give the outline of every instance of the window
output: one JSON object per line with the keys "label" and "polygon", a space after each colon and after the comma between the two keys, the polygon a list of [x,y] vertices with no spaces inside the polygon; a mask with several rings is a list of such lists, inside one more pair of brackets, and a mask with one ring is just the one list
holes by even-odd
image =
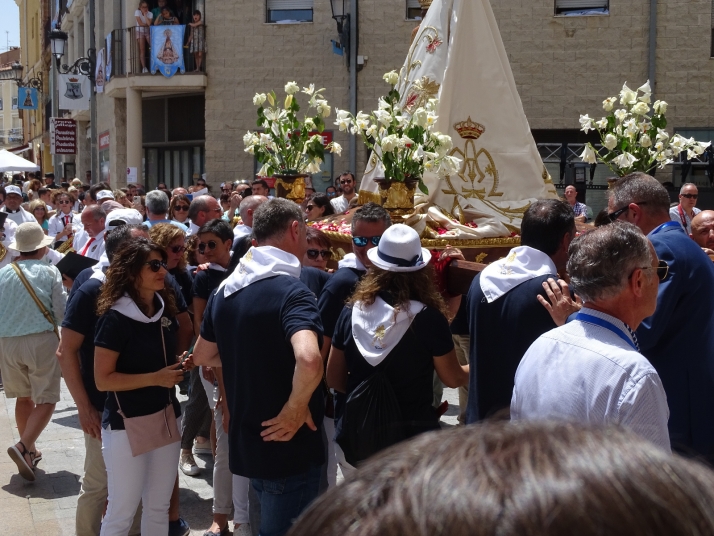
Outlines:
{"label": "window", "polygon": [[609,14],[609,0],[555,0],[555,15],[562,16],[575,16],[598,15],[604,15]]}
{"label": "window", "polygon": [[12,109],[14,110],[18,109],[18,97],[12,97]]}
{"label": "window", "polygon": [[4,99],[0,98],[0,110],[1,112],[4,108],[3,107],[3,100]]}
{"label": "window", "polygon": [[406,18],[410,20],[421,20],[421,6],[418,0],[406,0]]}
{"label": "window", "polygon": [[267,18],[266,22],[271,23],[304,22],[313,22],[313,0],[267,0]]}

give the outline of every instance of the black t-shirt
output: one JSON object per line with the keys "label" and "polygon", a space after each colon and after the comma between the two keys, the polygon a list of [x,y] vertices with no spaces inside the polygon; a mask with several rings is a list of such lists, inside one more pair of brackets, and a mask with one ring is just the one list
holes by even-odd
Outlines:
{"label": "black t-shirt", "polygon": [[353,292],[359,281],[367,272],[353,268],[341,268],[336,271],[325,285],[319,297],[318,305],[324,330],[324,335],[328,337],[333,336],[336,323],[347,301]]}
{"label": "black t-shirt", "polygon": [[[383,371],[393,388],[401,409],[406,437],[410,437],[423,432],[439,428],[439,418],[433,406],[433,393],[434,357],[442,356],[450,352],[454,347],[448,321],[438,310],[428,307],[416,315],[410,327],[402,338],[385,359]],[[339,317],[332,340],[333,347],[344,352],[348,372],[347,395],[361,383],[374,373],[374,368],[363,357],[359,351],[352,335],[352,307],[345,307]],[[342,423],[338,422],[336,427],[340,429]],[[387,296],[381,296],[387,301]]]}
{"label": "black t-shirt", "polygon": [[193,278],[188,269],[175,269],[168,272],[173,276],[181,291],[184,300],[189,307],[192,303],[193,295],[192,291],[193,285]]}
{"label": "black t-shirt", "polygon": [[313,293],[316,297],[320,296],[324,287],[331,277],[331,274],[313,267],[302,267],[300,279]]}
{"label": "black t-shirt", "polygon": [[[223,292],[213,293],[208,302],[201,328],[201,335],[205,340],[217,343],[222,362],[227,401],[230,409],[229,448],[229,464],[231,472],[249,478],[276,479],[303,473],[312,465],[321,465],[324,461],[322,436],[319,429],[315,433],[304,424],[291,440],[286,442],[264,441],[259,434],[265,429],[261,423],[277,416],[290,396],[296,360],[289,340],[296,332],[307,330],[314,331],[322,342],[322,329],[315,297],[297,278],[279,275],[255,282],[226,298]],[[318,387],[311,398],[309,406],[313,420],[319,428],[324,414],[324,403],[321,391]]]}
{"label": "black t-shirt", "polygon": [[96,302],[103,284],[100,280],[90,279],[73,292],[67,303],[62,327],[70,329],[84,336],[84,339],[79,351],[80,361],[80,368],[83,384],[93,407],[99,411],[103,411],[107,394],[98,390],[95,383],[94,374],[94,345],[95,329],[98,318],[96,314]]}
{"label": "black t-shirt", "polygon": [[[178,323],[175,318],[165,316],[154,322],[146,323],[134,320],[115,310],[111,309],[98,319],[96,329],[95,346],[119,352],[115,371],[126,374],[140,374],[156,372],[166,366],[177,362],[176,356]],[[171,400],[177,419],[181,414],[181,409],[175,394],[175,388],[168,389],[160,386],[152,386],[117,393],[121,407],[126,417],[144,416],[158,412]],[[110,425],[113,430],[124,429],[123,419],[118,413],[117,402],[113,392],[107,393],[101,425],[105,428]],[[166,363],[164,359],[164,346],[161,333],[162,329],[165,343]],[[161,325],[165,323],[169,323],[165,328]]]}
{"label": "black t-shirt", "polygon": [[463,295],[457,313],[451,323],[451,332],[455,335],[469,335],[468,314],[468,300],[466,295]]}
{"label": "black t-shirt", "polygon": [[209,269],[198,272],[194,278],[192,291],[192,295],[196,297],[208,300],[212,291],[216,289],[227,276],[227,272],[209,268]]}
{"label": "black t-shirt", "polygon": [[88,280],[89,280],[94,271],[94,267],[90,267],[85,269],[81,271],[75,279],[68,295],[68,300],[70,299],[77,289],[78,289]]}

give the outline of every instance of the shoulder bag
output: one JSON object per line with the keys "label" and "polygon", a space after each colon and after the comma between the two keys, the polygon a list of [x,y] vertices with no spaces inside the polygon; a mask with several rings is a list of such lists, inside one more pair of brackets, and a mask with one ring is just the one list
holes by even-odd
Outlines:
{"label": "shoulder bag", "polygon": [[13,262],[11,265],[28,292],[47,321],[53,326],[53,330],[58,339],[60,339],[58,328],[51,314],[37,296],[35,292],[30,285],[20,267]]}
{"label": "shoulder bag", "polygon": [[[122,411],[116,391],[114,393],[118,408],[118,413],[122,416],[133,458],[138,456],[181,440],[170,394],[168,394],[168,404],[161,410],[149,415],[133,417],[127,417]],[[162,325],[159,321],[162,341],[165,365],[167,366],[166,350]]]}

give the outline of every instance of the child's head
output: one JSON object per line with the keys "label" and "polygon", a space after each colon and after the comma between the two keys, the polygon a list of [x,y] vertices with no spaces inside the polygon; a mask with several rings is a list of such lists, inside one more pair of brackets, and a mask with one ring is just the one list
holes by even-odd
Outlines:
{"label": "child's head", "polygon": [[140,1],[139,9],[143,11],[146,10],[148,10],[148,3],[144,1],[142,1],[141,3]]}
{"label": "child's head", "polygon": [[168,7],[163,7],[161,11],[161,16],[164,18],[169,18],[171,17],[171,13]]}
{"label": "child's head", "polygon": [[202,17],[200,10],[195,10],[193,13],[193,20],[196,22],[200,21]]}

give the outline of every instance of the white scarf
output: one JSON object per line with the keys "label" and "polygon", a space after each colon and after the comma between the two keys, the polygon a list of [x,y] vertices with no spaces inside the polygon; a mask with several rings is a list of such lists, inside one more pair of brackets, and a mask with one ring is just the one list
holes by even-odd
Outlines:
{"label": "white scarf", "polygon": [[382,298],[377,297],[372,305],[367,306],[359,302],[355,302],[352,313],[352,334],[358,349],[366,361],[372,366],[377,366],[401,340],[417,314],[425,308],[423,303],[416,301],[410,301],[408,309],[396,309],[389,305]]}
{"label": "white scarf", "polygon": [[527,246],[520,246],[512,249],[507,257],[492,263],[481,272],[480,281],[481,288],[488,302],[493,302],[520,284],[540,276],[551,274],[556,276],[557,270],[553,262],[547,254]]}
{"label": "white scarf", "polygon": [[251,248],[240,260],[238,266],[228,278],[223,281],[219,288],[223,287],[225,298],[257,281],[279,275],[286,275],[299,278],[301,271],[300,261],[292,254],[272,246],[251,247]]}
{"label": "white scarf", "polygon": [[93,271],[92,276],[91,274],[90,279],[97,279],[103,282],[106,280],[105,269],[109,267],[110,263],[105,251],[100,258],[98,263],[92,267]]}
{"label": "white scarf", "polygon": [[150,318],[145,315],[139,308],[135,302],[126,294],[116,301],[111,308],[112,309],[132,319],[142,323],[152,323],[158,321],[161,317],[164,311],[164,301],[158,293],[156,294],[161,304],[159,310]]}
{"label": "white scarf", "polygon": [[355,268],[362,271],[366,271],[367,269],[357,257],[354,253],[349,253],[344,256],[344,258],[338,262],[338,268]]}

